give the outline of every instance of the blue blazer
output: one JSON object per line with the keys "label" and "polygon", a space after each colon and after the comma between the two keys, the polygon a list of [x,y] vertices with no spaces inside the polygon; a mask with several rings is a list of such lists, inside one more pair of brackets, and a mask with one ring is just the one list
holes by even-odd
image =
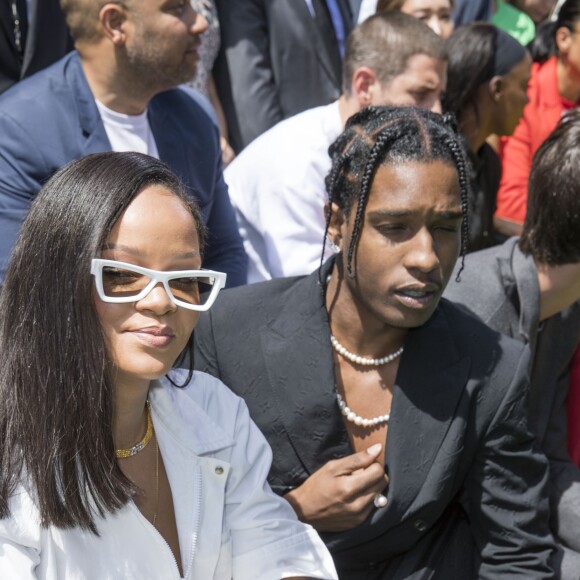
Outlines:
{"label": "blue blazer", "polygon": [[[50,67],[19,83],[0,96],[0,283],[4,276],[20,226],[36,194],[53,173],[67,163],[88,154],[112,150],[77,52],[72,52]],[[208,245],[203,266],[228,273],[228,286],[243,284],[246,280],[247,261],[223,176],[218,130],[208,103],[193,91],[180,87],[159,94],[152,99],[148,108],[148,117],[160,156],[184,182],[197,201],[209,230]]]}

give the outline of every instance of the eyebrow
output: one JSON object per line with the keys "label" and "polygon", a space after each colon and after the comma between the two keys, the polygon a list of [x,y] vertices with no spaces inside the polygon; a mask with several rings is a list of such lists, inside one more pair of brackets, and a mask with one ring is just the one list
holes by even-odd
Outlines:
{"label": "eyebrow", "polygon": [[[392,219],[410,217],[415,215],[420,212],[407,210],[396,211],[388,210],[377,210],[368,213],[367,217],[371,219],[383,219],[390,218]],[[447,219],[451,220],[455,219],[459,219],[463,217],[462,211],[442,211],[440,212],[436,212],[437,216],[443,219]]]}
{"label": "eyebrow", "polygon": [[[117,250],[125,252],[133,255],[137,257],[144,257],[144,254],[138,249],[127,246],[121,244],[111,243],[107,243],[102,246],[102,250]],[[184,259],[197,257],[199,253],[195,251],[180,253],[173,256],[176,259]]]}

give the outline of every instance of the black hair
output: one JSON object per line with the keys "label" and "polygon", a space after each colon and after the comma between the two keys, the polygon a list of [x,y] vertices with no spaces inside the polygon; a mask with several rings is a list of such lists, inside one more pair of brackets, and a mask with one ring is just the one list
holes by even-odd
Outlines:
{"label": "black hair", "polygon": [[563,27],[567,28],[571,31],[574,31],[575,24],[580,20],[580,0],[566,0],[559,9],[557,17],[555,21],[547,21],[538,26],[536,32],[536,36],[528,46],[532,55],[533,61],[541,63],[558,54],[558,49],[556,41],[556,34],[557,30]]}
{"label": "black hair", "polygon": [[62,168],[44,186],[32,205],[16,243],[0,298],[0,518],[9,517],[9,500],[24,471],[38,502],[41,525],[68,528],[78,526],[96,533],[95,517],[120,509],[134,493],[134,486],[119,469],[115,457],[112,429],[114,397],[110,358],[94,301],[94,285],[90,270],[92,259],[98,255],[116,221],[135,196],[147,186],[160,185],[180,199],[194,218],[202,250],[204,232],[198,208],[179,180],[164,163],[148,156],[135,153],[102,153],[85,157]]}
{"label": "black hair", "polygon": [[580,262],[580,197],[577,192],[580,181],[580,111],[575,110],[566,114],[556,128],[538,149],[533,159],[528,187],[527,210],[522,233],[519,242],[519,246],[523,253],[532,255],[534,259],[550,266]]}
{"label": "black hair", "polygon": [[331,222],[333,201],[348,215],[356,205],[356,214],[347,256],[347,274],[353,276],[352,261],[361,233],[364,213],[376,171],[381,164],[415,161],[428,163],[437,159],[456,166],[460,188],[460,199],[463,217],[461,228],[461,254],[463,260],[468,244],[468,213],[469,184],[463,150],[458,136],[454,115],[440,115],[419,108],[418,107],[369,107],[354,115],[348,120],[344,131],[328,149],[332,160],[332,168],[326,179],[326,187],[328,195],[328,209],[326,219],[325,240]]}

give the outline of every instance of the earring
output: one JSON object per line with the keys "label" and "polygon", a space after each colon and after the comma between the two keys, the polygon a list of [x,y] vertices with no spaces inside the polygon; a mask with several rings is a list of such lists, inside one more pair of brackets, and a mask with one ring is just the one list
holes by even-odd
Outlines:
{"label": "earring", "polygon": [[339,251],[341,250],[340,246],[333,241],[331,239],[327,238],[327,242],[331,250],[335,253],[341,252]]}

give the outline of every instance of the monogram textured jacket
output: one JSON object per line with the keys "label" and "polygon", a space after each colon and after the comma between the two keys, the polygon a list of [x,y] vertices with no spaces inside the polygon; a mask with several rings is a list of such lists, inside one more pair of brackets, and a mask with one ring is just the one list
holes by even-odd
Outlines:
{"label": "monogram textured jacket", "polygon": [[[490,580],[555,578],[550,561],[554,544],[548,528],[547,460],[536,450],[526,423],[528,350],[525,346],[494,331],[443,299],[430,321],[408,333],[397,376],[390,415],[385,466],[390,480],[387,507],[373,512],[363,524],[350,531],[323,535],[343,580],[423,578],[459,579],[482,578]],[[219,377],[247,402],[251,415],[273,448],[274,460],[268,481],[280,495],[301,484],[327,461],[353,453],[336,400],[333,358],[328,319],[318,272],[305,278],[279,279],[222,293],[210,312],[203,314],[196,329],[195,365]]]}

